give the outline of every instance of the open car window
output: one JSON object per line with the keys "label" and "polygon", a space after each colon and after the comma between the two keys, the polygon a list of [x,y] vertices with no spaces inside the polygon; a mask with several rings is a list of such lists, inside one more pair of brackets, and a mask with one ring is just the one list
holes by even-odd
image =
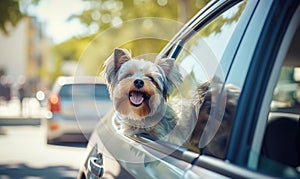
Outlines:
{"label": "open car window", "polygon": [[[220,11],[220,15],[211,19],[209,23],[200,28],[196,27],[197,31],[191,33],[193,34],[189,39],[185,38],[181,43],[182,47],[175,58],[180,71],[183,76],[183,85],[177,87],[169,98],[168,104],[175,106],[175,110],[179,110],[178,116],[186,120],[190,120],[191,122],[182,121],[180,125],[184,125],[185,129],[184,134],[173,132],[176,134],[173,138],[178,134],[186,137],[183,143],[179,143],[169,138],[165,140],[159,141],[162,146],[165,142],[165,145],[175,150],[176,146],[181,156],[187,156],[186,151],[194,157],[194,154],[204,153],[220,158],[224,158],[226,151],[227,141],[231,131],[222,125],[231,125],[233,116],[235,111],[235,107],[240,93],[238,88],[233,85],[226,85],[227,91],[223,92],[224,80],[232,62],[231,59],[222,58],[229,42],[237,26],[245,8],[247,1],[243,1],[234,5],[230,5]],[[142,144],[143,142],[156,139],[145,137],[148,135],[140,135]],[[189,156],[187,161],[191,162]],[[140,140],[134,137],[133,140]],[[149,144],[155,148],[154,144]],[[158,150],[163,152],[163,148]],[[214,147],[217,143],[218,147]],[[166,154],[169,154],[168,149]],[[229,101],[226,102],[227,97]],[[226,96],[227,92],[229,96]]]}
{"label": "open car window", "polygon": [[[180,99],[184,101],[189,101],[193,106],[195,114],[194,116],[193,125],[189,131],[189,137],[183,145],[188,150],[198,153],[203,153],[220,158],[224,158],[226,151],[227,141],[231,131],[226,126],[231,126],[236,104],[240,93],[238,88],[233,85],[226,85],[226,91],[223,90],[224,86],[224,81],[229,69],[232,59],[222,58],[229,42],[237,26],[245,8],[247,1],[245,1],[234,5],[225,10],[217,17],[205,26],[199,29],[191,38],[183,42],[181,50],[178,54],[176,61],[179,65],[184,78],[184,82],[177,97],[172,99]],[[182,102],[182,106],[183,113],[191,112],[185,106],[185,102]],[[171,103],[173,102],[171,97]]]}

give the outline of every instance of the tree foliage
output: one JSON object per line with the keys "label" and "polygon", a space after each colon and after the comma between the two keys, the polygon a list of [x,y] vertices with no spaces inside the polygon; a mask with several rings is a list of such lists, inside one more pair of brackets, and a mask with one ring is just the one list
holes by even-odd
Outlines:
{"label": "tree foliage", "polygon": [[[162,19],[167,19],[184,23],[188,20],[209,2],[209,0],[192,0],[188,1],[184,0],[130,0],[126,1],[118,0],[82,0],[90,5],[83,13],[71,15],[69,20],[73,20],[75,19],[86,25],[87,29],[91,29],[91,34],[100,34],[100,37],[96,35],[92,35],[87,39],[96,38],[89,47],[95,51],[88,50],[81,55],[78,54],[80,48],[83,47],[81,43],[72,43],[74,39],[70,39],[70,43],[62,43],[56,47],[56,51],[67,59],[79,60],[79,56],[82,64],[87,73],[94,74],[95,72],[112,51],[113,48],[122,47],[132,50],[133,56],[137,56],[146,53],[159,52],[181,26],[170,26],[162,24],[152,23],[151,30],[144,25],[148,21],[143,22],[134,28],[130,26],[125,26],[124,23],[136,19],[151,17],[156,17]],[[168,39],[159,39],[149,38],[139,39],[141,34],[152,34],[146,31],[154,31],[151,33],[159,33],[159,31],[164,31],[164,33],[168,33]],[[132,39],[118,45],[117,41],[123,42],[125,37]],[[105,36],[101,36],[104,32]]]}
{"label": "tree foliage", "polygon": [[[82,0],[90,6],[81,13],[70,16],[69,20],[77,20],[86,25],[87,29],[91,29],[91,35],[78,39],[72,39],[55,47],[56,56],[62,60],[74,60],[79,62],[79,66],[89,75],[96,75],[103,63],[109,56],[112,52],[114,48],[119,47],[130,49],[134,57],[146,54],[157,54],[181,27],[187,21],[209,2],[209,0],[192,0],[188,1],[184,0],[130,0],[126,1],[116,0]],[[200,35],[206,36],[213,32],[218,34],[225,23],[229,24],[237,20],[244,7],[243,3],[235,15],[226,17],[220,17],[217,22],[202,30]],[[171,21],[176,21],[180,25],[174,24],[167,22],[165,23],[155,22],[148,17],[155,17],[159,19],[167,19]],[[128,25],[132,21],[138,19],[136,25]],[[154,38],[162,36],[164,38]],[[154,58],[148,55],[152,60]]]}
{"label": "tree foliage", "polygon": [[0,13],[1,11],[0,18],[0,30],[6,35],[10,34],[9,33],[9,29],[16,26],[18,22],[22,19],[23,15],[20,10],[19,7],[19,1],[11,0],[1,0],[0,3]]}
{"label": "tree foliage", "polygon": [[[8,35],[11,29],[15,27],[26,14],[26,10],[27,6],[32,4],[34,5],[38,4],[39,0],[29,0],[25,1],[19,0],[1,0],[0,3],[0,13],[1,11],[0,18],[0,30],[3,34]],[[23,6],[24,11],[20,10],[23,8],[20,6]]]}
{"label": "tree foliage", "polygon": [[67,61],[78,61],[78,60],[85,49],[91,40],[91,37],[84,37],[82,38],[73,38],[64,42],[61,43],[53,47],[53,51],[57,58],[62,58],[62,60]]}
{"label": "tree foliage", "polygon": [[165,18],[179,21],[184,23],[188,20],[200,9],[204,7],[210,0],[151,0],[130,0],[126,1],[118,0],[82,0],[90,4],[90,8],[86,9],[83,13],[71,16],[70,19],[79,19],[80,21],[88,26],[94,25],[98,25],[99,31],[102,31],[121,22],[127,21],[133,19],[147,17],[154,17]]}
{"label": "tree foliage", "polygon": [[[181,26],[176,26],[167,24],[153,23],[149,29],[149,20],[146,20],[134,28],[123,25],[127,22],[136,19],[151,17],[156,17],[162,19],[167,19],[179,22],[182,24],[186,22],[211,0],[130,0],[126,1],[120,0],[81,0],[89,5],[81,14],[74,14],[70,15],[69,20],[78,20],[90,30],[84,37],[71,39],[53,47],[55,61],[59,62],[71,60],[76,61],[81,61],[82,68],[89,74],[93,74],[99,67],[112,51],[113,48],[120,47],[131,49],[133,56],[138,56],[142,54],[153,53],[158,53]],[[3,33],[8,34],[10,29],[15,26],[26,14],[27,6],[38,4],[39,0],[0,0],[0,7],[1,12],[0,19],[0,29]],[[234,16],[228,18],[220,19],[220,23],[215,23],[215,26],[211,26],[216,33],[220,31],[223,23],[231,23],[237,18]],[[151,33],[157,33],[169,34],[164,38],[158,39],[152,38]],[[150,34],[148,38],[141,39],[139,35],[144,34]],[[207,30],[211,32],[212,29],[202,30],[202,35],[205,35]],[[236,16],[240,15],[237,12]]]}

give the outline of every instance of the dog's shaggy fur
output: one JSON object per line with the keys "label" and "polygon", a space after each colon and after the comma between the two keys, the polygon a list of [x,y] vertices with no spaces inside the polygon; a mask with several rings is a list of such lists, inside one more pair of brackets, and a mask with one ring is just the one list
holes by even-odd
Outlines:
{"label": "dog's shaggy fur", "polygon": [[[143,133],[147,134],[158,139],[162,139],[178,145],[184,145],[197,152],[201,152],[223,159],[225,155],[236,105],[240,93],[239,89],[231,85],[224,85],[219,82],[213,83],[210,81],[205,82],[198,87],[193,102],[178,100],[176,105],[171,105],[167,103],[167,99],[174,87],[178,87],[182,82],[182,77],[177,66],[172,59],[165,58],[159,59],[155,63],[141,59],[132,58],[130,52],[124,49],[115,49],[111,57],[107,59],[103,73],[108,85],[111,99],[112,99],[116,117],[120,123],[120,132],[126,135],[133,135]],[[220,110],[223,106],[224,110]],[[216,102],[218,104],[216,109]]]}
{"label": "dog's shaggy fur", "polygon": [[[230,135],[237,102],[240,94],[240,89],[232,85],[227,85],[226,84],[224,88],[222,83],[217,82],[213,85],[211,81],[207,81],[200,85],[197,90],[195,95],[194,102],[196,108],[198,112],[198,118],[197,123],[191,136],[190,144],[198,149],[202,148],[202,152],[223,159],[225,156]],[[220,103],[217,106],[216,103]],[[220,110],[221,107],[224,110]]]}
{"label": "dog's shaggy fur", "polygon": [[[105,63],[104,75],[108,85],[111,99],[117,116],[121,122],[121,132],[126,135],[132,135],[142,133],[146,133],[158,139],[165,139],[177,143],[183,143],[186,139],[186,137],[182,137],[179,141],[174,140],[169,136],[176,136],[176,138],[181,138],[175,135],[179,133],[176,126],[179,122],[178,114],[168,104],[166,100],[172,89],[182,83],[182,77],[173,59],[163,58],[165,59],[159,59],[154,63],[140,59],[132,58],[130,53],[124,49],[115,49],[112,55]],[[173,130],[177,129],[176,132]]]}

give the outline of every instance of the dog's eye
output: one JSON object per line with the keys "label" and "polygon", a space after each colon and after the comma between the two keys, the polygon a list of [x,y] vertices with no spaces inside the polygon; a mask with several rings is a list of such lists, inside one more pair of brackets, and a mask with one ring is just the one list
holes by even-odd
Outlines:
{"label": "dog's eye", "polygon": [[123,79],[131,77],[132,75],[133,74],[129,73],[127,74],[126,74],[122,77]]}

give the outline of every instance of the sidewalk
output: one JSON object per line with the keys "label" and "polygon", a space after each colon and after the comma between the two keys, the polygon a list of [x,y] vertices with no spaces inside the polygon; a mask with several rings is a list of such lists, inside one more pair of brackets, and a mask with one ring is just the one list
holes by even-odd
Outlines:
{"label": "sidewalk", "polygon": [[4,102],[6,101],[1,101],[0,104],[0,126],[7,125],[39,125],[41,119],[45,118],[46,114],[47,114],[47,110],[45,107],[41,107],[39,101],[34,98],[25,98],[23,102],[23,109],[21,112],[21,107],[18,98],[12,98],[12,100],[8,103]]}

